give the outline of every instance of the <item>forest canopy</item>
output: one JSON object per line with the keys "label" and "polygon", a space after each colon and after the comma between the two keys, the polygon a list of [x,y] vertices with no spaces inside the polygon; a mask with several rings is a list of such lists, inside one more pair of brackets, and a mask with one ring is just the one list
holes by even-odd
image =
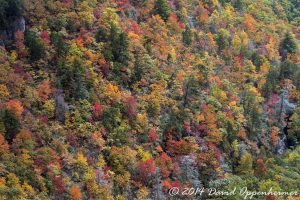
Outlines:
{"label": "forest canopy", "polygon": [[[300,191],[300,43],[300,0],[200,0],[0,0],[0,199],[7,200],[35,199],[40,200],[111,200],[143,200],[190,199],[195,197],[178,194],[171,198],[170,188],[213,188],[224,191],[231,191],[235,188],[266,192],[271,188],[279,192]],[[242,194],[218,197],[198,196],[194,198],[243,200]],[[279,200],[283,198],[273,195],[266,195],[255,199]],[[283,197],[289,200],[300,199],[299,195]]]}

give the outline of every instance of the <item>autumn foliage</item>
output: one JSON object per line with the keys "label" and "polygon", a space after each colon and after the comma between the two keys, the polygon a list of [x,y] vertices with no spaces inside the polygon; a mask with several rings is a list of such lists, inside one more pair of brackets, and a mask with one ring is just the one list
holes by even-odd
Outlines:
{"label": "autumn foliage", "polygon": [[[0,200],[50,199],[65,200],[125,200],[206,199],[246,199],[241,193],[229,196],[186,195],[180,194],[170,197],[169,189],[176,187],[182,192],[184,188],[214,188],[218,191],[238,191],[243,188],[253,191],[267,191],[271,189],[282,192],[300,190],[299,165],[300,159],[300,55],[299,0],[201,0],[37,0],[0,0]],[[252,197],[266,199],[284,199],[284,197],[268,195]],[[298,199],[295,195],[285,199]]]}

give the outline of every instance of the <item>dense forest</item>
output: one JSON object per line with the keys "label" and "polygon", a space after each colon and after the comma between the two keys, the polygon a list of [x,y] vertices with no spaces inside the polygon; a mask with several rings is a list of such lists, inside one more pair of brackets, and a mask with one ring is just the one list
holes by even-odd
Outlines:
{"label": "dense forest", "polygon": [[[300,0],[0,0],[0,200],[111,200],[221,199],[236,200],[245,199],[242,194],[229,196],[187,195],[179,193],[175,196],[170,195],[169,188],[213,188],[230,192],[234,187],[258,191],[300,192]],[[253,196],[253,199],[282,200],[300,200],[299,194],[292,196]]]}

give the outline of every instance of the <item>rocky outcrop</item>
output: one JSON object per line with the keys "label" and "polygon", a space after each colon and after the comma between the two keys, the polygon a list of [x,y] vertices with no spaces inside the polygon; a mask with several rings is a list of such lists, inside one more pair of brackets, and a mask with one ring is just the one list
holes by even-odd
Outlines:
{"label": "rocky outcrop", "polygon": [[25,18],[22,16],[21,16],[17,18],[10,24],[10,26],[3,30],[2,31],[0,27],[0,45],[5,45],[6,41],[6,40],[10,40],[14,39],[14,35],[16,31],[19,31],[24,32],[26,29],[26,25]]}
{"label": "rocky outcrop", "polygon": [[283,114],[288,115],[292,114],[296,107],[296,104],[294,103],[289,102],[289,92],[286,90],[281,90],[280,93],[280,100],[281,98],[280,105],[280,113],[278,114]]}
{"label": "rocky outcrop", "polygon": [[154,183],[152,192],[152,196],[153,200],[166,200],[166,198],[163,191],[162,187],[162,183],[160,169],[158,167],[156,168]]}
{"label": "rocky outcrop", "polygon": [[195,20],[193,16],[188,16],[188,23],[190,28],[194,28],[195,27],[194,24],[194,20]]}
{"label": "rocky outcrop", "polygon": [[278,121],[281,124],[282,128],[282,133],[278,142],[277,148],[276,149],[276,153],[281,154],[283,153],[286,147],[285,142],[286,137],[285,132],[286,128],[288,124],[288,119],[292,114],[296,108],[296,104],[289,101],[289,92],[286,90],[282,89],[280,92],[280,99],[276,107],[277,107],[276,113]]}
{"label": "rocky outcrop", "polygon": [[61,90],[57,90],[55,96],[56,113],[55,113],[57,120],[58,120],[62,122],[65,120],[65,113],[68,112],[69,108],[69,106],[65,101],[63,92]]}
{"label": "rocky outcrop", "polygon": [[198,188],[202,187],[202,185],[199,179],[199,174],[193,156],[189,155],[185,156],[183,156],[180,163],[181,172],[183,179],[186,179],[183,181],[187,181],[191,183],[193,187]]}
{"label": "rocky outcrop", "polygon": [[26,28],[26,25],[25,18],[22,16],[20,17],[14,22],[14,26],[12,27],[14,27],[14,31],[20,31],[24,32]]}

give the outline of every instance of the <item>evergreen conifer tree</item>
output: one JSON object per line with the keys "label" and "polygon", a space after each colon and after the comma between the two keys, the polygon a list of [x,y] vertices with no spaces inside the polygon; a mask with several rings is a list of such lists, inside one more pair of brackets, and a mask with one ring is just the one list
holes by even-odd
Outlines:
{"label": "evergreen conifer tree", "polygon": [[186,44],[187,46],[191,45],[193,37],[191,29],[190,30],[189,26],[186,26],[185,30],[182,34],[182,38],[185,45]]}
{"label": "evergreen conifer tree", "polygon": [[291,34],[292,33],[287,32],[285,35],[284,39],[283,40],[280,45],[280,50],[279,48],[280,55],[282,58],[282,60],[284,60],[286,59],[288,54],[295,54],[297,51],[297,45],[295,41],[295,40]]}
{"label": "evergreen conifer tree", "polygon": [[34,62],[35,61],[37,61],[43,57],[44,53],[44,47],[40,40],[35,32],[28,30],[30,31],[26,31],[25,36],[25,43],[29,50],[29,52],[30,60]]}
{"label": "evergreen conifer tree", "polygon": [[154,10],[154,14],[156,14],[160,15],[163,20],[166,21],[167,21],[170,15],[171,11],[168,4],[167,0],[156,0],[155,3]]}

